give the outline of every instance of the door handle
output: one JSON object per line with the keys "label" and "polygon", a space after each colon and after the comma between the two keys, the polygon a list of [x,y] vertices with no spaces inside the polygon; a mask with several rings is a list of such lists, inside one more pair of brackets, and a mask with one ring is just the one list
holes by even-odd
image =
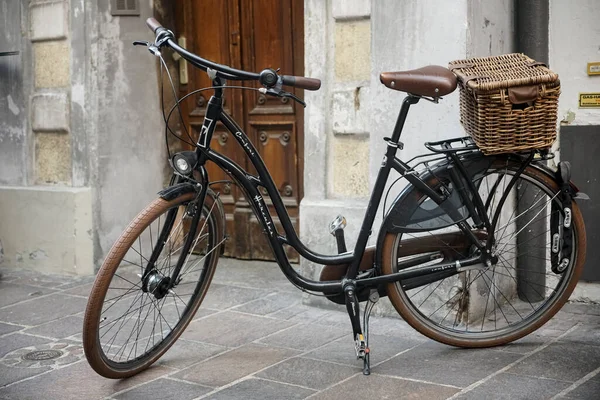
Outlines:
{"label": "door handle", "polygon": [[[173,59],[178,62],[179,72],[179,82],[182,86],[188,84],[188,65],[185,59],[180,56],[177,52],[173,52]],[[182,36],[178,38],[178,45],[181,47],[186,48],[186,37]]]}

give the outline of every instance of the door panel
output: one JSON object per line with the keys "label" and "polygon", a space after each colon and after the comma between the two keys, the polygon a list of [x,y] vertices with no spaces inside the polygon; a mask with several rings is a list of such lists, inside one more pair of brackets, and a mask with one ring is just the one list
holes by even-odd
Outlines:
{"label": "door panel", "polygon": [[[188,0],[177,3],[176,9],[178,34],[186,37],[188,48],[203,57],[215,62],[250,71],[260,71],[265,68],[281,69],[280,73],[290,75],[303,75],[303,2],[287,0],[279,1],[241,0],[207,0],[197,1]],[[264,95],[252,90],[225,90],[225,108],[243,128],[265,162],[283,199],[295,227],[298,228],[298,206],[303,194],[303,142],[302,138],[303,118],[303,108],[292,101]],[[226,246],[226,255],[241,258],[272,259],[271,249],[242,191],[233,184],[218,184],[213,187],[220,192],[226,210],[227,232],[231,237]],[[232,159],[251,172],[256,173],[234,137],[219,123],[211,143],[212,148]],[[197,139],[211,92],[207,91],[192,96],[183,107],[185,122],[193,137]],[[205,72],[189,66],[189,84],[180,86],[180,97],[196,89],[210,86],[210,81]],[[229,180],[228,176],[213,164],[208,166],[210,181]],[[227,84],[258,88],[258,82],[232,82]],[[265,190],[262,190],[272,215],[276,215]],[[296,252],[289,248],[288,254],[292,260],[298,260]],[[279,221],[275,218],[278,231],[283,234]],[[301,98],[303,93],[299,90],[294,93]]]}

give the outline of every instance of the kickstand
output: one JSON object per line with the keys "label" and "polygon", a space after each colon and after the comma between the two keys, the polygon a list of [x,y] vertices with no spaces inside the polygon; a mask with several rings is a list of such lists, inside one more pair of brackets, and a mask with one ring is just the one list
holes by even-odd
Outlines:
{"label": "kickstand", "polygon": [[368,302],[365,308],[363,318],[363,322],[366,345],[366,349],[365,354],[363,359],[364,363],[363,368],[363,375],[370,375],[370,359],[369,336],[369,321],[371,312],[374,306],[379,299],[379,295],[377,289],[372,289],[369,296]]}

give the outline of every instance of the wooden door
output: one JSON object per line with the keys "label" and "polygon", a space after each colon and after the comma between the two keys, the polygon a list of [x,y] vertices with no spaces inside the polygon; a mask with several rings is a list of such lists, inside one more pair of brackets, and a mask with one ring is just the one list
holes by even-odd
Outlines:
{"label": "wooden door", "polygon": [[[187,49],[207,59],[241,69],[258,72],[265,68],[281,69],[280,73],[290,75],[303,75],[303,2],[292,0],[187,0],[176,3],[177,30],[176,35],[185,37]],[[224,107],[244,129],[269,169],[294,225],[298,229],[298,207],[303,194],[303,107],[290,100],[264,96],[256,91],[226,89]],[[231,238],[227,243],[225,255],[248,259],[273,259],[271,249],[241,190],[232,184],[221,184],[214,187],[221,192],[221,198],[225,206],[227,219],[227,231]],[[219,124],[216,129],[211,145],[213,149],[229,157],[248,170],[255,173],[254,169],[234,138]],[[184,121],[192,135],[197,139],[211,91],[206,91],[189,97],[183,107]],[[180,86],[180,97],[196,89],[210,86],[210,81],[205,72],[188,66],[188,83]],[[229,180],[228,176],[213,164],[208,166],[210,181]],[[231,82],[227,84],[259,88],[258,82]],[[274,211],[270,207],[279,231],[284,233]],[[288,254],[292,260],[298,260],[295,252],[289,250]],[[302,98],[303,92],[297,89],[296,95]],[[264,191],[266,203],[271,204]]]}

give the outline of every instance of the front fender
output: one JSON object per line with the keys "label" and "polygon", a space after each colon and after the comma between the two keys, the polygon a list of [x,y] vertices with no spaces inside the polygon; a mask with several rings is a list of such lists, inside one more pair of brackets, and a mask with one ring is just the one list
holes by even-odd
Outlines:
{"label": "front fender", "polygon": [[[212,208],[217,214],[217,220],[220,226],[218,228],[218,232],[222,233],[222,238],[226,237],[226,217],[223,204],[218,195],[209,187],[207,190],[205,203],[209,209]],[[166,201],[170,201],[182,195],[189,193],[198,192],[199,187],[190,182],[183,182],[165,188],[158,192],[159,196]],[[221,253],[222,255],[226,246],[221,246]]]}
{"label": "front fender", "polygon": [[189,182],[183,182],[165,188],[158,192],[158,194],[163,200],[170,201],[184,194],[195,192],[197,191],[196,186]]}

